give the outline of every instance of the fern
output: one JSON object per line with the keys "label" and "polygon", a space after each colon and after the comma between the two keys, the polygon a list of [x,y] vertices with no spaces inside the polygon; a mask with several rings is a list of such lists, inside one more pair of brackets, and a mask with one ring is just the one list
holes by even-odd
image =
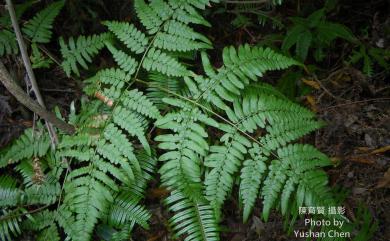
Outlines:
{"label": "fern", "polygon": [[235,96],[239,96],[242,89],[249,84],[251,80],[256,81],[257,77],[261,77],[265,71],[282,69],[298,63],[291,59],[279,54],[268,48],[267,49],[259,48],[250,48],[249,45],[239,46],[238,51],[233,47],[228,47],[223,50],[223,54],[224,66],[216,71],[213,68],[210,64],[208,58],[204,53],[202,56],[203,64],[206,72],[209,78],[206,79],[198,77],[194,78],[195,81],[187,80],[187,82],[196,82],[189,85],[198,87],[190,89],[193,93],[196,99],[202,98],[222,109],[227,107],[223,101],[233,102]]}
{"label": "fern", "polygon": [[16,42],[16,37],[13,32],[9,31],[11,30],[4,29],[0,31],[0,56],[13,54],[17,54],[19,50],[18,47],[17,40]]}
{"label": "fern", "polygon": [[1,175],[3,176],[0,176],[0,207],[12,206],[16,203],[20,203],[21,193],[20,189],[18,189],[16,184],[17,184],[16,180],[10,176],[5,175]]}
{"label": "fern", "polygon": [[157,121],[155,125],[162,129],[168,129],[174,131],[175,135],[169,134],[161,135],[157,136],[155,140],[161,142],[158,147],[169,151],[160,156],[159,160],[165,162],[160,171],[163,184],[173,189],[177,189],[183,192],[187,197],[191,197],[195,200],[201,196],[200,171],[200,158],[205,156],[209,148],[208,143],[203,139],[208,136],[201,124],[217,127],[218,123],[204,115],[199,109],[192,107],[186,103],[175,99],[165,99],[166,103],[183,109],[175,113],[170,113]]}
{"label": "fern", "polygon": [[[267,71],[278,70],[301,64],[268,48],[245,45],[225,48],[222,53],[223,65],[217,69],[213,66],[205,51],[213,46],[205,36],[196,32],[193,25],[210,25],[198,12],[212,3],[207,0],[186,1],[164,0],[143,1],[135,0],[134,6],[141,25],[115,21],[104,21],[107,32],[60,41],[64,69],[68,75],[73,73],[80,74],[79,67],[87,68],[99,51],[106,47],[112,58],[111,65],[86,80],[84,90],[90,97],[82,102],[78,115],[72,103],[69,121],[78,129],[74,136],[61,135],[58,151],[50,151],[46,133],[39,141],[32,139],[30,134],[17,141],[2,158],[0,168],[11,164],[23,180],[18,182],[9,176],[0,176],[0,195],[10,199],[0,203],[4,207],[0,225],[2,238],[10,239],[20,233],[20,226],[38,233],[37,239],[59,240],[63,235],[67,240],[86,241],[95,238],[106,240],[129,240],[134,227],[148,228],[150,215],[143,203],[148,182],[155,178],[170,194],[165,203],[172,215],[168,223],[176,235],[188,241],[208,241],[219,240],[223,206],[237,184],[245,222],[249,219],[257,199],[262,199],[262,219],[267,220],[272,209],[278,209],[288,219],[297,217],[296,210],[299,206],[328,206],[336,202],[327,183],[327,175],[321,168],[330,165],[329,158],[311,146],[297,143],[301,137],[323,126],[313,113],[291,101],[269,85],[257,82]],[[191,56],[197,51],[201,52],[204,75],[191,65]],[[25,219],[26,211],[17,207],[21,205],[39,206],[39,211]],[[322,22],[321,13],[312,18]],[[306,49],[307,43],[302,41],[300,49]],[[160,178],[154,177],[157,167]]]}
{"label": "fern", "polygon": [[34,130],[30,128],[31,129],[26,129],[22,136],[16,141],[0,159],[0,168],[4,167],[10,164],[16,163],[23,159],[31,157],[40,157],[46,154],[49,149],[50,145],[50,140],[48,134],[44,132],[34,132]]}
{"label": "fern", "polygon": [[[119,193],[120,187],[111,177],[124,186],[131,186],[142,170],[135,154],[135,149],[130,137],[136,137],[150,156],[152,152],[144,133],[148,123],[147,118],[159,116],[158,110],[139,92],[133,91],[128,93],[119,106],[114,109],[113,117],[107,125],[91,122],[89,127],[103,128],[102,139],[92,137],[86,132],[82,132],[77,136],[64,139],[62,143],[62,156],[74,158],[85,165],[71,172],[65,185],[65,196],[61,208],[58,222],[64,229],[67,234],[75,240],[89,240],[92,232],[98,221],[103,219],[108,215],[110,205],[114,202],[111,219],[108,223],[115,226],[122,225],[136,219],[145,226],[148,215],[144,210],[136,205],[138,201],[129,201],[127,196],[118,196],[116,200],[112,197]],[[141,107],[148,107],[148,110]]]}
{"label": "fern", "polygon": [[[35,43],[47,43],[51,40],[53,24],[54,20],[60,12],[65,2],[61,0],[53,3],[48,6],[36,14],[33,18],[29,19],[22,29],[23,34],[31,41],[33,48]],[[2,27],[2,30],[0,30],[0,56],[8,55],[17,54],[19,50],[15,35],[12,28],[11,24],[11,20],[8,14],[4,14],[4,16],[0,17],[0,23]],[[15,11],[17,20],[21,19],[20,18],[27,9],[29,9],[34,2],[32,1],[27,1],[24,3],[15,5]],[[33,50],[33,55],[36,60],[37,57],[37,50]]]}
{"label": "fern", "polygon": [[38,13],[25,25],[22,32],[30,38],[32,42],[39,43],[46,43],[50,42],[52,31],[51,31],[55,17],[58,15],[61,9],[64,5],[64,1],[58,1],[53,3]]}
{"label": "fern", "polygon": [[169,210],[176,213],[170,220],[170,222],[177,234],[178,235],[187,234],[185,241],[190,241],[205,240],[214,241],[219,240],[219,229],[216,222],[214,215],[213,210],[206,202],[200,200],[198,201],[193,201],[189,199],[184,195],[178,191],[174,191],[166,200],[166,205],[168,205]]}
{"label": "fern", "polygon": [[10,211],[6,210],[7,209],[2,209],[0,212],[0,240],[13,240],[12,236],[17,236],[21,233],[21,229],[20,224],[22,219],[20,215],[24,212],[22,209],[18,209]]}
{"label": "fern", "polygon": [[110,39],[111,35],[105,32],[104,34],[88,36],[89,37],[81,36],[75,40],[72,38],[70,38],[67,45],[62,37],[60,40],[61,54],[65,60],[62,62],[62,66],[68,76],[72,73],[79,75],[79,69],[77,65],[81,65],[82,67],[86,69],[88,68],[87,63],[92,62],[92,57],[96,55],[104,46],[104,43]]}

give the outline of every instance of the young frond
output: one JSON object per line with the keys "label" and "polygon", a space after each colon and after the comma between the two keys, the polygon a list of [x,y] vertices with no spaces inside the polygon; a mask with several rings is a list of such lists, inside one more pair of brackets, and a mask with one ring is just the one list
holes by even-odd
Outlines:
{"label": "young frond", "polygon": [[212,207],[205,201],[200,200],[196,201],[189,199],[182,193],[178,191],[173,191],[169,197],[165,201],[168,208],[171,212],[176,213],[170,219],[169,221],[172,226],[177,236],[185,235],[184,241],[219,241],[219,229]]}
{"label": "young frond", "polygon": [[88,69],[87,63],[91,63],[94,56],[105,46],[105,42],[112,38],[111,33],[103,33],[98,35],[84,36],[80,36],[75,40],[72,36],[66,44],[64,39],[60,37],[60,42],[61,52],[63,59],[62,66],[69,77],[72,72],[79,76],[79,70],[78,65],[81,65],[84,69]]}
{"label": "young frond", "polygon": [[107,26],[110,31],[123,43],[125,44],[128,49],[137,54],[143,53],[146,49],[149,41],[145,34],[140,31],[133,26],[135,25],[124,22],[110,21],[106,21],[102,23]]}
{"label": "young frond", "polygon": [[44,156],[50,148],[50,139],[47,133],[39,131],[35,131],[31,128],[24,130],[24,132],[14,143],[2,157],[1,155],[0,164],[0,168],[4,167],[10,164],[16,163],[25,158],[40,157]]}
{"label": "young frond", "polygon": [[60,0],[51,4],[47,7],[38,13],[25,25],[23,29],[23,33],[27,35],[31,40],[32,42],[39,43],[46,43],[50,42],[52,34],[53,23],[56,16],[57,16],[64,5],[64,1]]}

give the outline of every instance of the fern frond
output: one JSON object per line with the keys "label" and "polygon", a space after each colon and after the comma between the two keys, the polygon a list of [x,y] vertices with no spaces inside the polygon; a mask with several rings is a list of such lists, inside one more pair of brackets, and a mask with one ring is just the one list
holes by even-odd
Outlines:
{"label": "fern frond", "polygon": [[147,70],[148,71],[156,71],[166,75],[171,76],[181,77],[191,75],[192,72],[188,70],[187,69],[184,65],[178,62],[178,60],[164,52],[160,50],[153,48],[151,48],[148,52],[142,64],[143,68]]}
{"label": "fern frond", "polygon": [[22,30],[24,34],[26,34],[30,38],[32,42],[39,43],[46,43],[50,42],[54,20],[64,5],[64,1],[62,0],[53,3],[48,6],[44,9],[36,14],[31,20],[29,20]]}
{"label": "fern frond", "polygon": [[144,206],[140,205],[136,199],[134,199],[131,193],[122,192],[115,198],[111,208],[108,220],[108,224],[113,227],[117,227],[120,228],[127,224],[134,222],[140,225],[144,228],[149,228],[148,221],[150,219],[151,215],[145,208]]}
{"label": "fern frond", "polygon": [[24,211],[20,209],[9,211],[5,209],[1,209],[3,210],[0,210],[0,240],[9,241],[15,240],[12,238],[15,237],[21,234],[21,231],[20,224],[22,220],[21,215]]}
{"label": "fern frond", "polygon": [[23,228],[27,229],[28,230],[42,230],[52,225],[55,218],[56,212],[46,209],[42,211],[32,214],[31,213],[31,218],[29,219],[24,220],[22,224]]}
{"label": "fern frond", "polygon": [[60,235],[56,224],[52,224],[52,225],[45,229],[41,231],[37,238],[37,241],[48,241],[46,240],[55,241],[60,241]]}
{"label": "fern frond", "polygon": [[125,44],[128,49],[137,54],[143,53],[146,49],[149,41],[145,34],[140,31],[133,26],[135,25],[124,22],[110,21],[106,21],[102,23],[107,26],[110,31],[123,43]]}
{"label": "fern frond", "polygon": [[2,175],[1,177],[0,175],[0,207],[13,206],[14,206],[20,202],[20,200],[22,193],[19,188],[16,187],[16,180],[10,176],[6,175]]}
{"label": "fern frond", "polygon": [[147,121],[143,116],[136,113],[130,111],[120,106],[119,106],[114,110],[113,117],[113,121],[119,126],[125,130],[132,136],[136,136],[141,143],[145,150],[148,154],[152,153],[148,142],[145,136],[144,132],[147,125]]}
{"label": "fern frond", "polygon": [[181,79],[173,77],[168,77],[160,73],[153,73],[148,75],[149,83],[150,83],[146,94],[151,101],[155,104],[158,109],[162,110],[166,110],[169,106],[161,100],[164,98],[173,97],[172,94],[166,92],[160,89],[163,88],[171,92],[185,96],[189,96],[190,94],[186,85]]}
{"label": "fern frond", "polygon": [[49,149],[50,145],[50,140],[48,134],[45,132],[35,131],[31,128],[25,130],[23,134],[18,138],[0,160],[0,168],[4,167],[10,164],[16,163],[23,159],[28,158],[37,157],[41,157],[45,155]]}
{"label": "fern frond", "polygon": [[212,146],[210,149],[210,153],[205,159],[204,165],[212,169],[206,176],[205,184],[206,188],[205,194],[211,205],[214,209],[218,218],[220,217],[220,209],[227,196],[230,192],[232,188],[234,180],[234,175],[238,170],[247,152],[247,148],[251,146],[251,143],[236,130],[233,127],[221,125],[221,129],[226,133],[222,136],[220,140],[223,144],[219,146]]}
{"label": "fern frond", "polygon": [[[267,220],[271,209],[279,199],[279,195],[281,195],[280,203],[283,215],[287,212],[290,198],[294,191],[296,191],[298,207],[304,203],[308,205],[312,205],[320,203],[325,203],[333,197],[325,190],[327,181],[327,176],[319,173],[323,172],[315,169],[326,166],[331,164],[330,160],[322,153],[310,145],[295,144],[278,149],[277,153],[280,160],[273,160],[269,168],[270,171],[267,176],[264,182],[264,186],[261,194],[263,198],[263,216],[265,220]],[[315,189],[311,191],[307,190],[308,186]],[[324,194],[320,192],[324,190]],[[309,191],[306,194],[305,190]]]}
{"label": "fern frond", "polygon": [[0,31],[0,57],[5,55],[16,54],[17,54],[19,50],[15,35],[13,32],[6,29],[4,29]]}
{"label": "fern frond", "polygon": [[63,59],[62,66],[69,77],[72,72],[79,76],[79,70],[78,65],[81,65],[84,69],[88,69],[87,63],[91,63],[94,56],[104,47],[106,42],[111,38],[111,34],[107,33],[103,33],[99,35],[83,36],[78,37],[76,40],[71,37],[67,43],[65,43],[64,39],[60,37],[60,44],[61,52]]}
{"label": "fern frond", "polygon": [[179,191],[173,191],[169,197],[165,201],[167,206],[169,210],[175,213],[175,215],[171,217],[169,221],[178,236],[185,235],[185,241],[215,241],[219,240],[219,228],[217,224],[216,219],[212,207],[205,202],[200,200],[196,201],[189,199]]}
{"label": "fern frond", "polygon": [[158,147],[167,151],[167,152],[160,156],[159,160],[165,162],[160,170],[161,178],[164,185],[174,190],[180,190],[188,197],[198,199],[201,195],[200,162],[200,158],[205,156],[209,148],[208,144],[204,139],[209,135],[200,124],[204,124],[217,127],[219,125],[212,119],[203,114],[199,109],[179,100],[167,98],[163,100],[173,106],[181,108],[178,112],[170,113],[157,121],[155,125],[162,129],[167,129],[172,131],[176,134],[165,134],[157,136],[155,140],[161,142]]}
{"label": "fern frond", "polygon": [[131,77],[128,73],[120,69],[114,68],[110,68],[108,69],[104,69],[99,71],[92,77],[84,81],[88,86],[84,88],[84,91],[89,95],[93,95],[95,94],[106,86],[112,88],[116,91],[120,91],[125,85],[127,83],[130,81]]}
{"label": "fern frond", "polygon": [[147,96],[146,96],[141,92],[136,89],[134,89],[130,91],[126,91],[121,99],[123,105],[130,109],[131,109],[141,114],[146,117],[157,120],[161,117],[160,111],[154,105],[149,99]]}
{"label": "fern frond", "polygon": [[135,7],[137,14],[141,21],[148,31],[149,34],[156,34],[155,38],[153,42],[154,47],[164,49],[170,51],[186,51],[210,48],[211,44],[209,40],[201,34],[197,33],[187,24],[192,23],[210,25],[197,13],[196,8],[204,9],[205,4],[209,4],[209,2],[195,1],[197,3],[184,1],[165,1],[161,0],[153,1],[149,4],[146,4],[143,0],[135,1]]}
{"label": "fern frond", "polygon": [[126,71],[129,75],[131,75],[135,72],[138,65],[138,63],[134,58],[122,51],[117,49],[109,43],[106,43],[107,47],[112,54],[114,58],[114,59],[122,70]]}
{"label": "fern frond", "polygon": [[[199,90],[195,97],[196,98],[202,98],[214,104],[220,108],[225,109],[226,106],[223,102],[223,99],[232,103],[236,96],[239,96],[242,90],[246,86],[252,81],[257,81],[257,77],[261,77],[267,71],[284,69],[290,66],[299,64],[294,60],[284,56],[275,52],[269,48],[251,47],[249,45],[239,46],[237,50],[233,47],[228,47],[223,50],[223,56],[224,66],[219,69],[217,73],[204,80],[195,78]],[[213,67],[208,65],[208,59],[204,54],[202,59],[204,60],[208,69],[213,69]]]}
{"label": "fern frond", "polygon": [[246,222],[254,206],[256,200],[259,194],[260,185],[262,180],[263,175],[267,169],[265,162],[268,160],[268,156],[263,154],[259,145],[255,143],[252,148],[248,151],[250,155],[250,159],[245,160],[243,163],[243,167],[241,170],[241,178],[239,190],[240,198],[243,203],[243,221]]}

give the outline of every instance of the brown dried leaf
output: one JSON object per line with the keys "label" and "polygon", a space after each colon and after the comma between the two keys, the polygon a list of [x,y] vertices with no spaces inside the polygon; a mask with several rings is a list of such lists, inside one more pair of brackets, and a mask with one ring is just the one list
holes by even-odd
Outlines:
{"label": "brown dried leaf", "polygon": [[302,79],[303,83],[304,83],[309,86],[315,89],[319,90],[320,88],[320,86],[318,82],[313,80]]}
{"label": "brown dried leaf", "polygon": [[376,188],[389,188],[390,186],[390,168],[389,168],[384,175],[378,182]]}

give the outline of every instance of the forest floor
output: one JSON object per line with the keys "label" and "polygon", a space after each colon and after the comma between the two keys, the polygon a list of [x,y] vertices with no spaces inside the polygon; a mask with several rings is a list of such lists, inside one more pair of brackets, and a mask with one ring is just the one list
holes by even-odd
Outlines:
{"label": "forest floor", "polygon": [[[389,73],[381,70],[371,77],[366,77],[358,68],[344,65],[343,47],[337,47],[320,67],[319,74],[315,75],[306,73],[298,82],[303,85],[310,85],[313,89],[304,95],[296,95],[296,100],[316,112],[319,118],[326,122],[326,126],[305,139],[331,157],[335,164],[333,168],[327,169],[331,186],[337,186],[347,193],[345,204],[348,218],[354,219],[358,205],[365,205],[379,225],[373,241],[390,241],[390,89]],[[233,196],[226,203],[224,210],[224,221],[221,225],[225,231],[222,241],[250,241],[295,240],[284,234],[282,218],[275,212],[266,224],[260,217],[260,202],[255,209],[253,216],[247,224],[243,224],[237,197]],[[388,1],[342,1],[341,9],[331,19],[347,25],[356,33],[363,22],[371,27],[378,32],[369,36],[376,39],[376,35],[386,35],[382,32],[390,22]],[[231,44],[236,45],[247,42],[254,44],[261,42],[266,35],[273,33],[274,29],[258,26],[234,28],[230,25],[231,19],[228,14],[209,13],[210,20],[216,28],[204,30],[207,36],[215,42],[216,49],[213,58],[217,66],[220,61],[220,51],[222,47]],[[73,100],[80,99],[82,94],[79,81],[67,78],[59,66],[49,70],[37,71],[36,75],[39,76],[39,85],[49,107],[58,106],[62,113],[67,113]],[[20,106],[4,88],[0,85],[0,148],[6,145],[26,128],[33,125],[32,117],[24,107]],[[139,235],[145,237],[139,240],[155,241],[160,240],[169,240],[168,227],[168,214],[164,211],[161,201],[167,192],[152,184],[146,201],[153,213],[151,224],[152,229],[148,231],[137,231]],[[286,4],[275,10],[285,18],[295,14],[294,4]],[[22,64],[20,60],[14,67],[12,74],[23,80],[24,73]],[[280,76],[276,73],[265,76],[265,81],[272,83]],[[71,35],[82,31],[69,28],[65,35]],[[102,19],[108,17],[109,10],[105,10]],[[59,56],[58,50],[53,46],[53,52]],[[124,14],[127,4],[118,15]],[[365,39],[369,42],[375,42],[375,39]],[[92,25],[91,31],[99,28]],[[89,24],[89,20],[79,20]],[[305,64],[311,64],[309,58]]]}

